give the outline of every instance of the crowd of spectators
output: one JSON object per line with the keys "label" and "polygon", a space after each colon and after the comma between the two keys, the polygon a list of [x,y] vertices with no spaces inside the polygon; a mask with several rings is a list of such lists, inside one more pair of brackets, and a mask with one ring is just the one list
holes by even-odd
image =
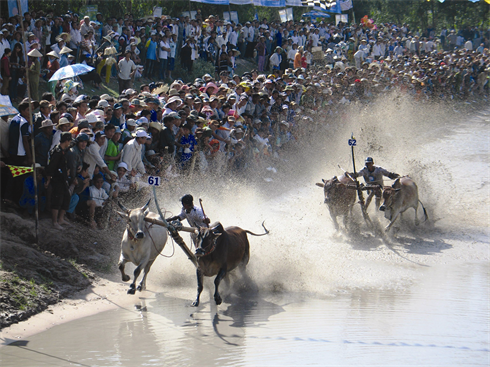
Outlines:
{"label": "crowd of spectators", "polygon": [[[0,117],[1,162],[16,166],[36,165],[40,208],[50,211],[55,229],[67,224],[64,213],[70,218],[82,215],[94,229],[109,198],[133,193],[145,188],[148,175],[161,176],[162,180],[172,180],[177,176],[230,173],[241,175],[253,170],[274,170],[273,161],[282,159],[298,140],[314,132],[318,126],[336,118],[350,103],[372,103],[384,93],[397,91],[422,102],[437,99],[488,98],[489,56],[489,32],[475,27],[459,31],[443,29],[437,36],[433,29],[418,33],[406,25],[382,24],[372,28],[361,25],[330,24],[307,21],[282,23],[251,21],[242,25],[223,21],[214,16],[194,19],[150,18],[134,20],[130,14],[120,19],[97,17],[80,19],[74,14],[62,15],[26,13],[22,21],[27,34],[24,43],[18,17],[1,20],[0,45],[2,94],[10,95],[12,101],[20,101],[18,115]],[[2,174],[2,199],[10,205],[19,205],[33,212],[34,182],[26,176],[12,177],[3,163]],[[49,91],[39,96],[39,77],[49,79],[58,68],[79,62],[93,65],[95,70],[76,79],[69,79],[49,84]],[[172,80],[176,60],[188,74],[198,58],[215,65],[215,72],[190,81]],[[107,84],[116,75],[119,82],[119,97],[106,94],[88,96],[79,91],[82,83],[101,84],[104,71]],[[241,57],[257,64],[258,68],[236,75],[236,63]],[[28,72],[32,100],[26,99],[25,71]],[[135,87],[135,77],[149,78],[148,83]],[[30,151],[33,138],[35,152]],[[33,128],[28,127],[32,116]]]}

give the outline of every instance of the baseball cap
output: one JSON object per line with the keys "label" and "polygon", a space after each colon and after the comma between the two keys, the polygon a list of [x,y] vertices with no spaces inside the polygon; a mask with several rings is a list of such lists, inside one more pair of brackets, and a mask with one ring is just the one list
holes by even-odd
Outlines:
{"label": "baseball cap", "polygon": [[118,164],[118,168],[123,168],[127,170],[128,170],[128,167],[126,163],[125,162],[121,162]]}
{"label": "baseball cap", "polygon": [[138,130],[135,134],[134,136],[137,138],[139,138],[143,137],[148,138],[148,135],[146,131],[142,130]]}

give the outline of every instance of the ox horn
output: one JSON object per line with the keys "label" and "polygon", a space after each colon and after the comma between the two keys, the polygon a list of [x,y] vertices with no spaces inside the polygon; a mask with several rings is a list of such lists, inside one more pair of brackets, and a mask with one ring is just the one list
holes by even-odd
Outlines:
{"label": "ox horn", "polygon": [[148,207],[150,203],[151,199],[151,197],[146,204],[140,209],[143,211],[145,211]]}
{"label": "ox horn", "polygon": [[122,202],[117,201],[118,204],[121,209],[128,214],[129,214],[130,210],[126,208],[123,204],[120,203]]}

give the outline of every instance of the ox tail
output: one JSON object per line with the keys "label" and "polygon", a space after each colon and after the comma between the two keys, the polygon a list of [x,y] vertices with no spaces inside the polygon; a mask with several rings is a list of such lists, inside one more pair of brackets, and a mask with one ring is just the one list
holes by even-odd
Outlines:
{"label": "ox tail", "polygon": [[423,204],[419,199],[418,201],[421,205],[423,209],[424,215],[424,219],[425,217],[424,221],[427,221],[429,218],[426,210]]}
{"label": "ox tail", "polygon": [[250,231],[246,230],[243,230],[247,233],[254,236],[261,236],[268,235],[270,233],[267,229],[264,224],[265,222],[265,220],[262,224],[263,229],[264,227],[265,233],[263,234],[256,234]]}

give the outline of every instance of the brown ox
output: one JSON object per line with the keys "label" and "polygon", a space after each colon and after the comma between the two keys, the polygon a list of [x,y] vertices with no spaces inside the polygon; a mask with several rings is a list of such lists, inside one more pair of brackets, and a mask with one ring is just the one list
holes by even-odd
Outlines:
{"label": "brown ox", "polygon": [[413,180],[407,176],[404,176],[396,179],[392,186],[385,186],[383,189],[383,203],[378,209],[385,212],[385,218],[389,219],[390,223],[386,226],[385,231],[389,231],[393,224],[401,213],[405,212],[409,208],[414,208],[415,212],[415,225],[419,225],[419,221],[417,215],[419,201],[422,206],[424,212],[425,220],[427,220],[428,216],[425,208],[418,197],[418,190],[417,186]]}
{"label": "brown ox", "polygon": [[262,225],[267,233],[261,234],[256,234],[238,227],[227,227],[225,230],[220,223],[216,222],[209,228],[200,228],[199,231],[196,245],[197,269],[197,278],[198,288],[197,297],[191,306],[198,306],[200,301],[200,296],[203,289],[203,276],[211,277],[217,275],[214,281],[215,287],[214,299],[217,305],[221,304],[222,300],[218,290],[220,282],[229,272],[238,267],[244,276],[245,274],[245,268],[249,260],[249,245],[247,233],[256,236],[263,236],[270,232]]}
{"label": "brown ox", "polygon": [[327,205],[336,230],[338,230],[339,226],[337,220],[337,216],[343,216],[343,222],[345,227],[347,227],[347,221],[349,214],[352,214],[352,209],[356,199],[355,182],[344,174],[338,178],[335,176],[331,179],[326,181],[322,179],[323,183],[316,183],[317,186],[324,188],[324,201]]}

